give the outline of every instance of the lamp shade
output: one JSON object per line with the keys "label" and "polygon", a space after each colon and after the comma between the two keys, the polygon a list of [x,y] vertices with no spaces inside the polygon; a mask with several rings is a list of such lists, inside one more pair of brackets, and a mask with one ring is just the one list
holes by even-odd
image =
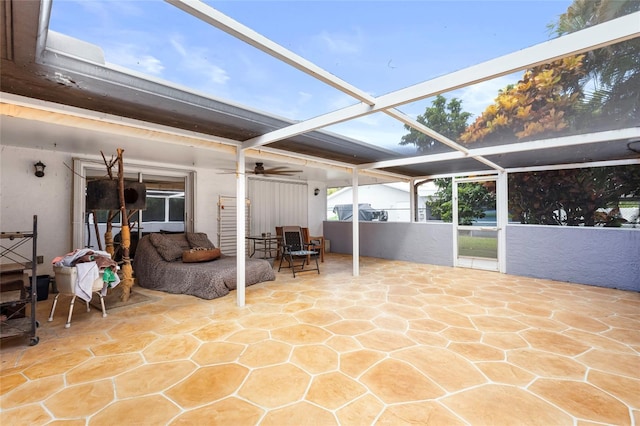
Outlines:
{"label": "lamp shade", "polygon": [[36,173],[34,173],[36,177],[43,177],[44,175],[44,170],[46,166],[45,164],[40,161],[38,161],[38,162],[34,164],[35,172]]}

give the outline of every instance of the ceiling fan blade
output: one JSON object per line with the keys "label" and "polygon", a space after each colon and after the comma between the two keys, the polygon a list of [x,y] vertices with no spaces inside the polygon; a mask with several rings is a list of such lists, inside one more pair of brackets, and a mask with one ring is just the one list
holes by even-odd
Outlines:
{"label": "ceiling fan blade", "polygon": [[284,176],[292,176],[298,173],[302,173],[302,170],[284,170],[280,171],[265,171],[265,175]]}
{"label": "ceiling fan blade", "polygon": [[219,169],[221,170],[215,173],[218,174],[253,174],[254,172],[254,170],[246,170],[246,172],[238,172],[237,170],[233,169]]}
{"label": "ceiling fan blade", "polygon": [[263,163],[257,162],[255,168],[251,169],[247,169],[244,173],[231,169],[223,169],[216,174],[234,174],[259,175],[270,175],[291,176],[295,174],[302,173],[302,170],[293,170],[289,169],[285,166],[280,166],[274,167],[267,169],[264,168]]}
{"label": "ceiling fan blade", "polygon": [[285,167],[273,167],[265,170],[265,173],[270,173],[274,174],[281,173],[302,173],[302,170],[292,170]]}

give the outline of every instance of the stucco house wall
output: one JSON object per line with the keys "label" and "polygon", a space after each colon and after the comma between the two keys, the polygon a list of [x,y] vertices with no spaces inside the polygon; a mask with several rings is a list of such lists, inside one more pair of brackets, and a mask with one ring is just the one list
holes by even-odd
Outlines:
{"label": "stucco house wall", "polygon": [[528,225],[511,225],[506,227],[507,251],[506,273],[510,274],[580,283],[627,290],[640,291],[640,229],[593,228]]}
{"label": "stucco house wall", "polygon": [[[522,225],[506,226],[506,273],[515,275],[635,291],[640,291],[640,229],[623,229]],[[360,255],[453,267],[453,229],[450,223],[429,222],[424,223],[359,222]],[[344,221],[325,221],[324,226],[324,237],[330,240],[331,251],[346,254],[353,253],[352,234],[352,223]]]}
{"label": "stucco house wall", "polygon": [[[437,222],[423,223],[379,222],[359,222],[359,235],[360,255],[387,259],[391,259],[445,266],[453,266],[453,256],[452,225],[448,223]],[[324,238],[330,240],[331,252],[347,254],[353,253],[353,234],[352,221],[325,221],[324,226]]]}
{"label": "stucco house wall", "polygon": [[[54,257],[63,255],[79,247],[74,247],[72,239],[72,219],[73,173],[71,169],[74,157],[80,157],[73,153],[23,148],[2,144],[0,150],[0,230],[5,232],[28,231],[32,228],[33,215],[38,215],[38,255],[43,255],[44,263],[38,266],[38,274],[54,274],[50,262]],[[189,168],[196,173],[194,229],[199,232],[204,232],[216,239],[218,231],[218,212],[217,203],[219,196],[235,196],[236,188],[236,180],[234,174],[221,174],[214,170],[202,168]],[[322,227],[324,205],[324,197],[313,196],[314,183],[310,183],[309,208],[309,225],[320,234]],[[40,160],[46,164],[45,176],[41,178],[35,177],[33,164]],[[144,164],[144,159],[128,158],[125,152],[125,171],[128,164]],[[152,164],[159,169],[163,167],[177,169],[182,168],[171,164]]]}

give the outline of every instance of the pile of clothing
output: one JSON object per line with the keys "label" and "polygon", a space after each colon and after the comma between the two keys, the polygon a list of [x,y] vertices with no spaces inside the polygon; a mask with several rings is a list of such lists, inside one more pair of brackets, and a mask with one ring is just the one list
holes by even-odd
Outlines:
{"label": "pile of clothing", "polygon": [[52,265],[60,267],[75,267],[77,271],[77,279],[75,287],[75,295],[86,301],[90,301],[92,297],[92,291],[95,291],[94,284],[99,278],[103,281],[101,293],[105,297],[108,288],[113,288],[119,284],[120,279],[117,273],[119,267],[108,252],[104,251],[88,249],[77,249],[63,256],[57,257],[52,260]]}

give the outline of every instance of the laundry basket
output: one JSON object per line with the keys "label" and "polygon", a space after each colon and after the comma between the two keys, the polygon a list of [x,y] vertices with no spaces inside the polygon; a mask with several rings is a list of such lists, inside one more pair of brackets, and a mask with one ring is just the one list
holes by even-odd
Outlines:
{"label": "laundry basket", "polygon": [[[48,320],[52,322],[59,295],[72,296],[67,321],[64,328],[69,328],[71,323],[71,318],[76,297],[77,267],[54,266],[55,281],[58,292],[54,298],[50,314]],[[102,310],[102,316],[107,317],[102,291],[104,283],[101,277],[98,277],[94,282],[92,286],[92,292],[96,293],[100,298]],[[87,312],[90,312],[89,300],[86,302]]]}

